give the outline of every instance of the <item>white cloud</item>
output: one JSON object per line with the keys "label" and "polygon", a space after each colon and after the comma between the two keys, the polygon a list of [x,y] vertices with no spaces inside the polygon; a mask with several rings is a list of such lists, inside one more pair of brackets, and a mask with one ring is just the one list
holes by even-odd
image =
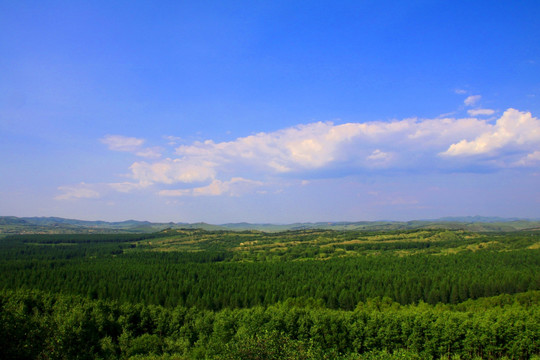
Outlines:
{"label": "white cloud", "polygon": [[154,147],[150,148],[144,148],[135,152],[136,155],[141,157],[150,158],[157,158],[161,157],[162,148],[158,147]]}
{"label": "white cloud", "polygon": [[490,155],[508,148],[514,151],[527,151],[540,147],[540,120],[536,118],[532,117],[531,113],[523,112],[513,109],[508,109],[497,121],[494,125],[488,125],[487,129],[472,140],[468,140],[464,139],[451,145],[442,155],[451,156],[459,156],[482,155],[486,154]]}
{"label": "white cloud", "polygon": [[281,130],[273,133],[262,133],[242,138],[229,142],[215,143],[210,140],[203,142],[196,142],[191,145],[183,145],[176,149],[177,154],[185,158],[196,159],[205,159],[223,165],[230,163],[238,164],[268,171],[281,173],[299,169],[318,168],[333,160],[334,145],[345,139],[337,133],[335,127],[330,123],[323,123],[322,122]]}
{"label": "white cloud", "polygon": [[488,130],[488,125],[485,121],[472,118],[460,119],[447,118],[422,120],[412,118],[399,121],[383,122],[349,123],[338,125],[328,122],[321,122],[298,126],[269,133],[260,133],[228,142],[216,143],[210,140],[179,146],[175,151],[184,161],[211,164],[211,169],[217,173],[247,171],[251,173],[271,174],[298,173],[337,167],[371,167],[376,160],[378,166],[391,166],[407,156],[407,162],[412,160],[406,154],[412,152],[437,154],[454,142],[465,139],[471,139]]}
{"label": "white cloud", "polygon": [[392,154],[377,149],[375,150],[374,150],[372,154],[367,157],[370,160],[374,161],[375,163],[382,164],[387,162],[392,159]]}
{"label": "white cloud", "polygon": [[110,150],[116,151],[127,152],[131,152],[138,156],[148,158],[157,158],[161,157],[162,148],[158,147],[152,147],[142,148],[142,146],[146,141],[143,139],[132,137],[127,137],[120,135],[107,135],[100,140],[100,141],[108,146]]}
{"label": "white cloud", "polygon": [[462,89],[456,89],[455,92],[457,94],[466,94],[467,92],[466,90]]}
{"label": "white cloud", "polygon": [[63,193],[55,197],[56,200],[70,200],[81,199],[98,198],[102,195],[95,189],[95,185],[89,184],[83,182],[77,185],[67,186],[61,186],[57,188]]}
{"label": "white cloud", "polygon": [[471,109],[467,111],[468,114],[472,116],[491,115],[495,113],[495,110],[489,109]]}
{"label": "white cloud", "polygon": [[171,184],[180,182],[187,183],[191,183],[205,181],[209,179],[213,179],[215,175],[214,164],[207,161],[198,162],[181,159],[172,159],[168,158],[157,162],[151,163],[143,161],[133,163],[130,168],[132,172],[132,177],[136,180],[143,186],[148,186],[156,183]]}
{"label": "white cloud", "polygon": [[540,151],[535,151],[533,152],[528,154],[513,164],[516,166],[532,166],[540,164]]}
{"label": "white cloud", "polygon": [[173,136],[167,135],[169,136],[163,136],[164,139],[168,140],[167,144],[171,146],[174,146],[178,144],[178,142],[182,141],[182,139],[181,137]]}
{"label": "white cloud", "polygon": [[138,150],[145,141],[146,140],[138,138],[132,137],[127,137],[119,135],[107,135],[101,139],[101,142],[107,145],[110,150],[117,151],[132,152]]}
{"label": "white cloud", "polygon": [[124,182],[120,182],[122,183],[111,183],[107,184],[110,188],[116,191],[124,193],[128,193],[139,189],[143,187],[140,183]]}
{"label": "white cloud", "polygon": [[353,139],[364,137],[373,139],[387,132],[399,132],[404,127],[399,123],[359,124],[352,123],[340,125],[319,122],[281,130],[271,133],[262,133],[242,138],[229,142],[215,143],[211,140],[203,142],[196,142],[191,145],[184,145],[177,148],[177,154],[188,159],[205,159],[213,163],[229,166],[228,164],[249,166],[250,168],[273,173],[281,173],[301,171],[321,168],[336,161],[344,159],[347,155],[343,153],[343,148],[352,143]]}
{"label": "white cloud", "polygon": [[475,104],[481,99],[481,95],[470,95],[472,96],[468,96],[464,101],[464,104],[468,106],[471,106]]}
{"label": "white cloud", "polygon": [[188,189],[166,190],[161,190],[158,195],[165,196],[217,196],[221,195],[238,196],[247,192],[251,192],[254,188],[262,186],[263,182],[240,178],[233,178],[229,181],[213,180],[209,185],[205,186]]}
{"label": "white cloud", "polygon": [[[413,118],[388,122],[379,121],[360,123],[349,123],[336,125],[330,122],[320,122],[292,127],[268,133],[263,132],[226,142],[200,141],[176,147],[177,159],[168,159],[152,162],[135,162],[131,167],[132,177],[142,185],[211,182],[215,180],[224,181],[228,178],[239,177],[247,178],[282,175],[287,173],[304,174],[313,171],[328,171],[343,168],[362,168],[367,169],[401,167],[414,168],[425,166],[424,161],[439,162],[450,156],[482,153],[505,146],[510,143],[522,144],[537,143],[535,133],[539,131],[540,123],[529,114],[510,109],[494,125],[475,117],[458,119],[453,118],[419,119]],[[214,191],[220,184],[216,182],[211,187],[200,191]]]}
{"label": "white cloud", "polygon": [[[420,171],[427,168],[431,171],[441,168],[459,171],[460,167],[469,169],[476,164],[488,165],[494,168],[513,166],[535,166],[540,146],[540,121],[530,114],[509,108],[495,123],[474,117],[422,119],[412,118],[387,122],[379,121],[356,123],[335,124],[331,122],[319,122],[291,127],[272,132],[263,132],[225,142],[197,141],[176,147],[176,158],[136,161],[130,167],[132,181],[107,184],[107,189],[122,192],[128,192],[151,187],[163,196],[203,196],[238,195],[250,191],[268,191],[259,188],[264,183],[282,183],[284,178],[296,177],[305,180],[313,176],[339,177],[359,171],[375,172],[384,169],[394,169]],[[485,115],[492,112],[488,109],[475,109],[470,114]],[[175,184],[181,184],[177,190],[163,189]],[[459,157],[461,161],[450,161]],[[93,196],[90,191],[86,196]]]}
{"label": "white cloud", "polygon": [[453,119],[455,118],[442,118],[438,119],[428,119],[420,121],[415,121],[414,125],[407,134],[408,139],[413,140],[418,147],[439,146],[443,146],[454,141],[460,140],[464,137],[469,138],[481,133],[487,129],[487,125],[486,121],[473,118]]}

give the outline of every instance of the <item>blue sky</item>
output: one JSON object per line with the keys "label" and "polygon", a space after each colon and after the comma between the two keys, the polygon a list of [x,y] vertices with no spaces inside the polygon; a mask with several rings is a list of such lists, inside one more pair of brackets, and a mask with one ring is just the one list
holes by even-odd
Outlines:
{"label": "blue sky", "polygon": [[184,222],[260,222],[404,220],[470,215],[539,218],[540,206],[540,2],[536,1],[162,1],[0,1],[0,215],[49,216],[116,221],[129,219]]}

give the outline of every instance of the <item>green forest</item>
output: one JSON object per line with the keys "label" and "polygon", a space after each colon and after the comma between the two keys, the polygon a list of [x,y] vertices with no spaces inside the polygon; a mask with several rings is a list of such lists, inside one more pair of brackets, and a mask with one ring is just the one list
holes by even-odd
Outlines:
{"label": "green forest", "polygon": [[66,234],[19,234],[0,237],[0,351],[3,359],[502,359],[540,359],[540,231],[489,232],[435,229],[368,231],[311,229],[277,232],[182,229],[166,229],[155,233]]}

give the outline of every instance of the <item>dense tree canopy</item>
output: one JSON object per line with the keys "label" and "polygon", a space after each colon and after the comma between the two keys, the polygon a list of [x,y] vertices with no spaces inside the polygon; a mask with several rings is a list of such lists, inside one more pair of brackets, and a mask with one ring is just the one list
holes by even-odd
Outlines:
{"label": "dense tree canopy", "polygon": [[177,359],[208,358],[224,359],[318,359],[433,358],[448,357],[468,359],[478,357],[496,360],[504,356],[516,359],[527,359],[540,352],[540,291],[472,300],[456,305],[430,305],[423,303],[405,306],[393,302],[388,298],[375,298],[359,304],[353,311],[335,310],[322,307],[316,302],[306,301],[300,306],[293,300],[266,307],[256,306],[251,308],[214,311],[179,306],[171,308],[153,305],[134,304],[88,299],[71,295],[52,295],[41,292],[19,290],[0,292],[0,345],[4,359],[35,359],[39,358],[66,359],[91,359],[144,358]]}
{"label": "dense tree canopy", "polygon": [[173,358],[302,359],[455,358],[529,358],[540,353],[540,292],[540,234],[533,232],[485,234],[436,230],[377,232],[311,230],[267,234],[258,232],[212,232],[196,230],[169,230],[153,234],[21,235],[0,239],[0,327],[1,351],[6,359],[56,358],[61,359]]}

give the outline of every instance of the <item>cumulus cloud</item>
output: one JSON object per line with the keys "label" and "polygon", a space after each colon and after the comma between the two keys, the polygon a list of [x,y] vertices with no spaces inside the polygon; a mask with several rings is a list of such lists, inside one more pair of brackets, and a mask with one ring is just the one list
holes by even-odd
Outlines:
{"label": "cumulus cloud", "polygon": [[54,198],[56,200],[72,200],[91,199],[95,199],[103,197],[112,191],[123,193],[129,193],[144,188],[145,185],[135,182],[100,183],[87,184],[87,183],[82,182],[75,185],[60,186],[58,189],[61,193]]}
{"label": "cumulus cloud", "polygon": [[540,164],[540,151],[535,151],[529,154],[528,154],[513,164],[516,166],[531,166],[535,165]]}
{"label": "cumulus cloud", "polygon": [[213,180],[209,185],[205,186],[188,189],[166,190],[161,190],[158,195],[165,196],[216,196],[220,195],[239,196],[246,192],[250,192],[255,188],[262,186],[263,182],[240,178],[233,178],[229,181]]}
{"label": "cumulus cloud", "polygon": [[481,95],[470,95],[472,96],[468,96],[464,101],[464,104],[468,106],[471,106],[475,104],[481,99]]}
{"label": "cumulus cloud", "polygon": [[449,145],[464,138],[470,139],[488,130],[488,125],[485,121],[472,118],[460,119],[447,118],[423,120],[412,118],[398,121],[384,122],[380,121],[361,123],[349,123],[337,125],[330,122],[320,122],[293,127],[269,133],[261,133],[237,139],[233,141],[216,143],[211,140],[176,147],[176,153],[183,161],[194,162],[212,170],[214,174],[246,170],[253,173],[280,175],[289,173],[293,174],[346,167],[351,168],[369,168],[375,165],[389,167],[413,161],[406,153],[429,153],[436,154],[444,150]]}
{"label": "cumulus cloud", "polygon": [[506,149],[514,151],[528,151],[532,149],[540,147],[540,120],[536,118],[532,117],[531,113],[523,112],[513,109],[508,109],[496,122],[494,125],[488,125],[486,130],[471,140],[464,139],[451,145],[442,155],[449,156],[492,155],[499,151]]}
{"label": "cumulus cloud", "polygon": [[161,157],[161,153],[162,149],[159,147],[152,147],[142,148],[142,146],[145,142],[145,140],[140,138],[121,136],[123,135],[107,135],[100,140],[101,142],[107,145],[110,150],[124,152],[131,152],[138,156],[148,158],[157,158]]}
{"label": "cumulus cloud", "polygon": [[107,135],[101,139],[101,142],[107,145],[110,150],[117,151],[121,151],[130,152],[135,151],[140,148],[141,145],[144,144],[145,140],[133,137],[127,137],[119,135]]}
{"label": "cumulus cloud", "polygon": [[[450,117],[430,119],[407,118],[402,120],[336,124],[329,122],[318,122],[300,125],[271,132],[262,132],[224,142],[216,142],[212,140],[198,141],[178,146],[174,149],[176,155],[163,159],[152,159],[149,149],[146,160],[133,162],[130,168],[130,181],[106,184],[108,189],[120,192],[129,192],[151,187],[162,196],[201,196],[238,195],[250,192],[275,191],[276,189],[260,189],[278,179],[295,178],[306,180],[317,177],[337,177],[358,172],[374,172],[386,169],[416,171],[444,169],[458,171],[462,168],[468,171],[476,165],[485,165],[489,159],[491,167],[528,166],[537,166],[540,148],[540,121],[529,113],[509,108],[494,122],[474,116],[494,114],[490,109],[469,110],[471,117],[461,118]],[[119,137],[109,138],[108,144],[116,149],[129,149],[133,152],[143,152],[141,139]],[[79,193],[66,191],[65,198],[97,196],[90,189],[82,187]],[[472,104],[479,100],[477,96],[467,102]],[[176,189],[170,190],[173,185],[178,185]]]}
{"label": "cumulus cloud", "polygon": [[[196,142],[191,145],[183,145],[176,149],[177,155],[192,159],[205,159],[213,163],[223,165],[232,164],[246,166],[266,172],[277,173],[295,172],[321,168],[344,158],[343,149],[355,139],[362,136],[367,137],[377,137],[380,130],[378,125],[374,127],[368,124],[351,124],[335,125],[329,122],[319,122],[286,129],[270,133],[261,133],[227,142],[215,143],[211,140],[203,142]],[[396,124],[380,125],[391,130]]]}
{"label": "cumulus cloud", "polygon": [[141,188],[145,187],[139,183],[127,182],[121,182],[119,183],[112,183],[106,184],[108,187],[116,191],[124,193],[128,193]]}
{"label": "cumulus cloud", "polygon": [[374,166],[383,166],[385,165],[392,160],[393,156],[394,155],[388,152],[384,152],[378,149],[376,149],[366,158],[371,161]]}
{"label": "cumulus cloud", "polygon": [[159,147],[153,147],[151,148],[144,148],[135,152],[136,155],[141,157],[148,158],[157,158],[161,157],[161,153],[162,149]]}
{"label": "cumulus cloud", "polygon": [[358,123],[335,124],[331,122],[320,122],[302,125],[267,133],[263,132],[226,142],[198,141],[176,147],[176,159],[169,158],[152,162],[135,162],[131,167],[132,177],[142,185],[209,182],[235,177],[253,178],[254,174],[258,176],[279,176],[285,174],[301,174],[327,169],[346,168],[397,167],[409,166],[413,168],[421,166],[420,162],[430,158],[432,162],[439,162],[450,156],[462,156],[485,153],[512,145],[520,147],[525,151],[539,144],[540,123],[529,114],[509,108],[494,125],[484,120],[476,118],[408,119],[386,122],[378,121]]}
{"label": "cumulus cloud", "polygon": [[179,141],[182,141],[182,138],[180,137],[168,135],[162,137],[169,142],[166,143],[171,146],[173,146],[177,145]]}
{"label": "cumulus cloud", "polygon": [[466,112],[470,115],[473,116],[491,115],[495,113],[495,110],[489,109],[471,109]]}
{"label": "cumulus cloud", "polygon": [[250,136],[236,139],[236,141],[216,143],[210,140],[181,146],[176,149],[177,155],[187,158],[198,159],[207,159],[219,164],[236,163],[263,170],[280,173],[303,169],[311,169],[320,167],[334,160],[336,146],[345,141],[353,135],[343,131],[348,125],[335,126],[331,123],[317,123],[303,125],[270,133],[260,133]]}
{"label": "cumulus cloud", "polygon": [[168,158],[163,160],[151,163],[145,161],[133,163],[130,168],[132,172],[132,178],[138,181],[143,186],[148,186],[155,183],[172,184],[181,182],[184,183],[193,183],[213,179],[215,175],[214,164],[208,161],[197,162],[184,159],[172,159]]}
{"label": "cumulus cloud", "polygon": [[98,198],[101,196],[100,192],[96,190],[95,185],[89,184],[83,182],[77,185],[67,186],[61,186],[57,188],[63,193],[55,197],[56,200],[70,200],[83,199]]}

